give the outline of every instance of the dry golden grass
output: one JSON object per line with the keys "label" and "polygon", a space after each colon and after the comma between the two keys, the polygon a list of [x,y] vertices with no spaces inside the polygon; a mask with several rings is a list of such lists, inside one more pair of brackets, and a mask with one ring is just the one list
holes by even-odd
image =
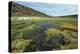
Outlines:
{"label": "dry golden grass", "polygon": [[65,29],[77,31],[77,26],[74,25],[69,23],[64,23],[61,27]]}

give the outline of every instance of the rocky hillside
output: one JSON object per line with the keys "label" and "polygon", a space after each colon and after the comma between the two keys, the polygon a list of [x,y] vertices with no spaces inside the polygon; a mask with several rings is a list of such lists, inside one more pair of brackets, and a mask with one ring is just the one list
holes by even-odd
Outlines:
{"label": "rocky hillside", "polygon": [[18,4],[14,2],[10,2],[9,4],[11,8],[10,7],[11,12],[11,16],[35,16],[46,17],[50,17],[48,15],[40,12],[29,7],[26,7],[22,5]]}

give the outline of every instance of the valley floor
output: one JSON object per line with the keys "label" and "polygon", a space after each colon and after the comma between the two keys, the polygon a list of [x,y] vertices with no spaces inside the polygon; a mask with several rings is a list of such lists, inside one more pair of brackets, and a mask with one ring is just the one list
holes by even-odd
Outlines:
{"label": "valley floor", "polygon": [[41,51],[56,50],[72,49],[77,49],[78,47],[78,27],[77,29],[78,25],[77,26],[78,22],[77,18],[69,17],[71,18],[64,17],[60,18],[60,17],[51,18],[39,17],[11,17],[11,52],[26,52]]}

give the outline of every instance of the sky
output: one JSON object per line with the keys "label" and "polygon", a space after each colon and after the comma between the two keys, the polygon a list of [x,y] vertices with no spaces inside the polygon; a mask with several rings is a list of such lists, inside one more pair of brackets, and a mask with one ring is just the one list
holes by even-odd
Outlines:
{"label": "sky", "polygon": [[39,3],[35,2],[31,2],[19,1],[14,2],[20,4],[21,4],[21,5],[29,7],[34,9],[40,12],[42,12],[48,15],[53,16],[60,16],[73,15],[78,14],[78,6],[77,5],[67,4],[61,4],[47,3],[41,3],[37,2]]}

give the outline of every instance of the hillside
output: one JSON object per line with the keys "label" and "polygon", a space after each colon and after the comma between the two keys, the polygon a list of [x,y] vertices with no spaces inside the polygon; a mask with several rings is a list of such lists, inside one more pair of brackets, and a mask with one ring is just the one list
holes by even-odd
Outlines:
{"label": "hillside", "polygon": [[11,12],[11,16],[35,16],[46,17],[50,17],[48,15],[35,10],[29,7],[26,7],[21,5],[14,2],[10,2],[9,4],[11,5],[11,10],[10,8]]}
{"label": "hillside", "polygon": [[76,15],[72,15],[62,16],[58,16],[58,17],[62,18],[60,17],[65,18],[78,18],[78,17],[77,13]]}

